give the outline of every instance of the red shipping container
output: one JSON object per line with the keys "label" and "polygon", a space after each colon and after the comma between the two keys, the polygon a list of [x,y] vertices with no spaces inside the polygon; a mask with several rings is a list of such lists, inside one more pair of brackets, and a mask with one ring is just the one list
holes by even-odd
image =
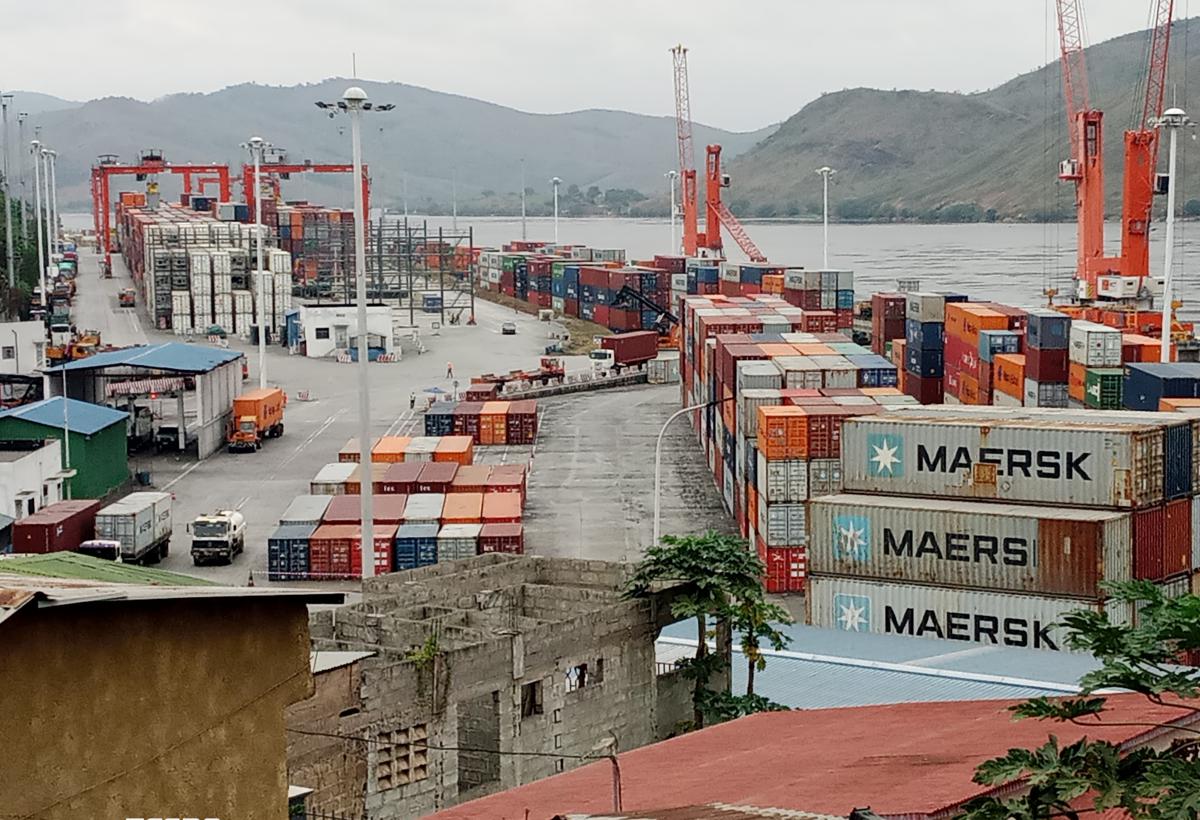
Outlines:
{"label": "red shipping container", "polygon": [[920,377],[906,372],[904,382],[904,394],[914,397],[920,404],[941,404],[944,400],[944,388],[943,379],[936,377]]}
{"label": "red shipping container", "polygon": [[1050,350],[1026,347],[1026,378],[1039,383],[1068,383],[1069,369],[1069,353],[1068,349]]}
{"label": "red shipping container", "polygon": [[487,482],[486,493],[503,492],[514,492],[520,495],[523,508],[526,495],[526,468],[522,465],[495,465]]}
{"label": "red shipping container", "polygon": [[1136,579],[1157,581],[1189,571],[1191,555],[1191,499],[1179,499],[1168,504],[1136,511],[1133,520],[1134,557],[1133,574]]}
{"label": "red shipping container", "polygon": [[460,466],[448,490],[452,493],[464,492],[473,493],[482,493],[486,491],[487,482],[491,475],[493,467],[489,465],[470,465],[466,466]]}
{"label": "red shipping container", "polygon": [[14,553],[45,553],[77,549],[81,542],[93,539],[95,517],[102,504],[95,500],[65,500],[47,506],[27,517],[17,520],[12,527],[12,548]]}
{"label": "red shipping container", "polygon": [[566,298],[563,302],[563,311],[565,315],[578,318],[579,314],[579,303],[577,299]]}
{"label": "red shipping container", "polygon": [[593,320],[595,323],[605,327],[610,327],[610,311],[608,306],[596,304],[593,309]]}
{"label": "red shipping container", "polygon": [[[333,495],[322,519],[321,524],[361,524],[361,496],[357,494]],[[404,494],[381,494],[373,496],[373,520],[379,524],[391,523],[399,524],[403,519],[403,513],[408,496]]]}
{"label": "red shipping container", "polygon": [[821,290],[805,290],[801,292],[801,305],[802,309],[816,311],[821,309]]}
{"label": "red shipping container", "polygon": [[766,546],[764,562],[766,566],[765,587],[767,592],[774,593],[803,592],[805,587],[806,571],[806,550],[802,547],[773,548]]}
{"label": "red shipping container", "polygon": [[[415,483],[417,493],[436,493],[443,494],[449,491],[450,484],[453,480],[459,466],[456,462],[427,462],[422,464]],[[387,480],[385,475],[385,484]]]}
{"label": "red shipping container", "polygon": [[507,443],[511,445],[532,444],[536,441],[537,427],[537,400],[520,400],[511,402],[508,409],[507,427],[506,431]]}
{"label": "red shipping container", "polygon": [[518,523],[485,523],[481,528],[479,538],[479,553],[499,552],[515,554],[523,554],[523,526]]}
{"label": "red shipping container", "polygon": [[[484,401],[473,399],[458,403],[453,410],[453,435],[464,435],[471,436],[475,444],[479,444],[479,417]],[[494,400],[497,393],[494,385],[472,384],[467,390],[467,395],[471,396],[473,391],[481,392],[483,388],[489,387],[487,400]]]}
{"label": "red shipping container", "polygon": [[390,464],[379,483],[381,494],[410,494],[416,492],[415,487],[421,470],[424,464],[419,462],[403,462]]}

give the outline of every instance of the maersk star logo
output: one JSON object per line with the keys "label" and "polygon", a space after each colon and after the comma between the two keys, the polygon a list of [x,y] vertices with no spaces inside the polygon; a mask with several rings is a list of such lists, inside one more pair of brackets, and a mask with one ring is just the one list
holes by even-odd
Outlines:
{"label": "maersk star logo", "polygon": [[836,558],[846,558],[853,561],[867,561],[870,556],[870,524],[866,517],[850,515],[840,515],[834,517],[835,538],[834,553]]}
{"label": "maersk star logo", "polygon": [[870,614],[871,603],[870,598],[866,596],[843,594],[834,594],[834,607],[837,626],[841,631],[866,632],[870,631]]}
{"label": "maersk star logo", "polygon": [[872,434],[867,438],[868,450],[867,454],[869,469],[872,475],[894,477],[903,476],[903,462],[902,458],[903,440],[900,435]]}

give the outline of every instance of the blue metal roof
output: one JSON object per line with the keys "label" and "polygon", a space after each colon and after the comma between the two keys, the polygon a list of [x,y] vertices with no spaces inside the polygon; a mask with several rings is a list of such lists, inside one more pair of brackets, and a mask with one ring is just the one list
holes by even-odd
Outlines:
{"label": "blue metal roof", "polygon": [[[955,641],[844,632],[792,624],[782,629],[793,639],[785,652],[763,651],[767,661],[766,670],[756,673],[756,692],[791,708],[821,708],[955,700],[1012,699],[1078,692],[1077,683],[1083,674],[1100,666],[1091,655],[1003,647]],[[694,653],[695,627],[689,620],[666,627],[657,645],[660,661]],[[746,667],[735,641],[733,677],[735,692],[745,691]]]}
{"label": "blue metal roof", "polygon": [[64,400],[61,396],[0,411],[0,418],[17,418],[49,427],[61,429],[66,428],[73,432],[90,435],[119,423],[124,424],[129,414],[103,406],[72,399],[67,399],[66,416],[64,420]]}
{"label": "blue metal roof", "polygon": [[243,354],[238,351],[201,345],[173,342],[144,345],[99,353],[61,366],[49,368],[45,372],[76,371],[85,371],[118,366],[138,367],[157,370],[190,373],[207,373],[219,366],[240,358]]}

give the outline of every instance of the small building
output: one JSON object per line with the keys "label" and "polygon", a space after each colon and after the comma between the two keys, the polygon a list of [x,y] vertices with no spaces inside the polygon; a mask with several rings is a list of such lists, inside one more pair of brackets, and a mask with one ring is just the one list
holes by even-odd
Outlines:
{"label": "small building", "polygon": [[[300,309],[300,323],[304,341],[306,356],[312,358],[326,358],[343,351],[356,357],[358,330],[358,309],[354,304],[305,306]],[[391,307],[384,305],[367,305],[368,354],[372,359],[383,353],[393,353],[394,347]]]}
{"label": "small building", "polygon": [[45,350],[47,342],[45,324],[40,321],[22,321],[20,322],[0,322],[0,374],[9,375],[31,374],[41,369],[44,365]]}
{"label": "small building", "polygon": [[5,662],[0,665],[0,691],[5,692],[5,709],[0,710],[0,737],[21,740],[6,753],[0,800],[6,814],[52,820],[111,817],[190,816],[232,818],[282,818],[288,815],[289,785],[286,775],[284,709],[312,693],[306,605],[342,603],[342,593],[264,588],[219,587],[198,578],[60,552],[26,559],[0,557],[0,630]]}
{"label": "small building", "polygon": [[[1039,748],[1054,734],[1063,748],[1084,737],[1115,743],[1126,753],[1149,746],[1160,750],[1179,738],[1194,740],[1200,714],[1167,701],[1157,705],[1138,693],[1107,695],[1109,710],[1099,722],[1084,718],[1081,724],[1014,719],[1009,707],[1022,701],[968,701],[757,713],[617,755],[620,782],[614,782],[614,766],[607,760],[432,814],[431,820],[473,820],[477,818],[632,817],[637,818],[848,817],[854,808],[868,806],[877,816],[927,820],[956,817],[967,802],[986,795],[1019,796],[1022,785],[982,786],[971,780],[977,766],[1014,748]],[[673,807],[715,806],[725,806],[731,813],[667,811]],[[620,793],[620,811],[614,805],[614,791]]]}
{"label": "small building", "polygon": [[52,439],[0,439],[0,513],[19,519],[33,514],[42,508],[63,499],[65,475],[63,469],[60,440]]}
{"label": "small building", "polygon": [[40,441],[50,438],[68,442],[62,450],[62,470],[75,470],[75,474],[67,480],[70,498],[100,498],[129,479],[126,439],[126,414],[111,408],[80,401],[55,397],[0,412],[0,440],[27,440]]}
{"label": "small building", "polygon": [[492,553],[366,580],[360,604],[315,613],[310,622],[314,652],[322,668],[316,696],[289,709],[289,781],[310,789],[309,810],[371,819],[419,817],[440,808],[577,767],[600,745],[616,742],[618,749],[633,749],[669,735],[691,712],[690,685],[679,676],[656,676],[654,640],[671,617],[671,604],[687,587],[671,586],[644,598],[628,599],[622,595],[630,568],[623,564]]}

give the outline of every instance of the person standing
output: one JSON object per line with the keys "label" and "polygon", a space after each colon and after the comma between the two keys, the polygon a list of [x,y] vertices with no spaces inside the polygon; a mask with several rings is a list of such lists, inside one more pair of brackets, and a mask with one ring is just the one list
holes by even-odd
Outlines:
{"label": "person standing", "polygon": [[447,364],[446,379],[453,379],[453,363],[448,361]]}
{"label": "person standing", "polygon": [[416,395],[415,391],[410,392],[410,410],[415,409]]}

